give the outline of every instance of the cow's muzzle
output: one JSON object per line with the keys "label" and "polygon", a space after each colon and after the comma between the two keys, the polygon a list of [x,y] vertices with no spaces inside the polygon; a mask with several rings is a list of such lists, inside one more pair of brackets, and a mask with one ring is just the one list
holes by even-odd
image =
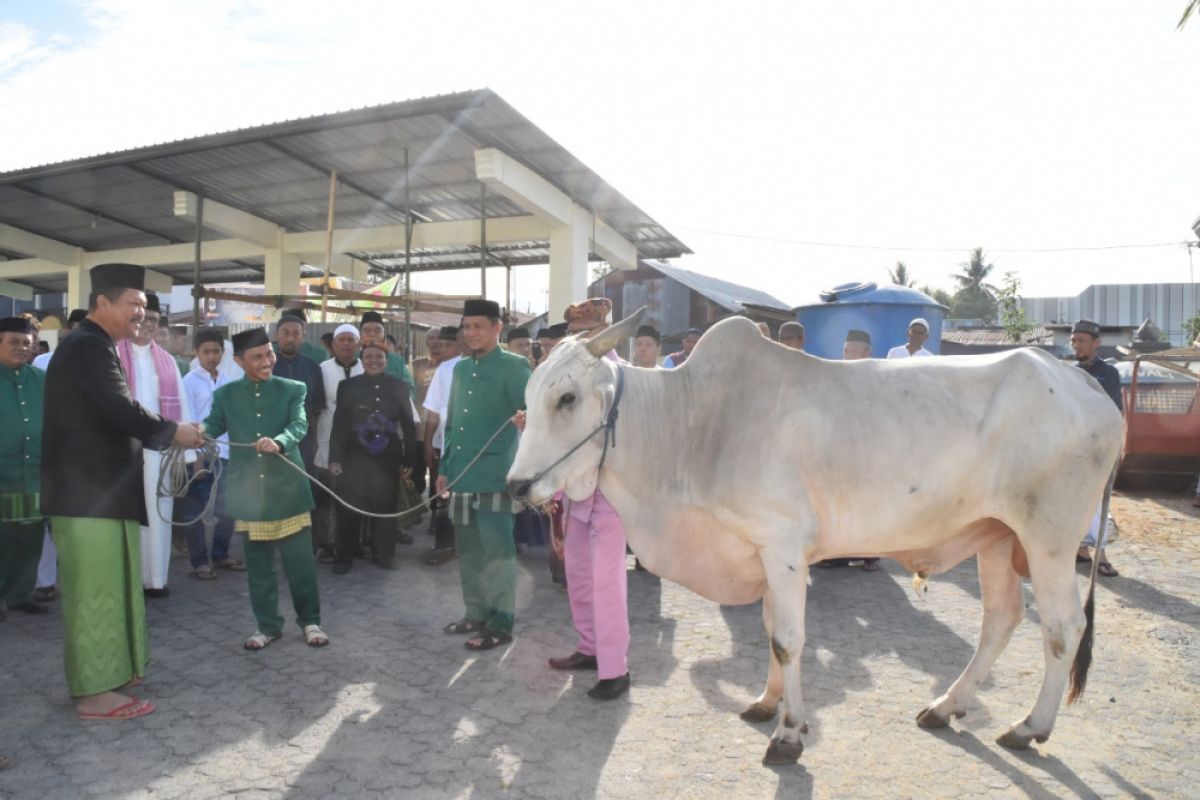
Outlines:
{"label": "cow's muzzle", "polygon": [[509,492],[515,499],[523,501],[529,497],[532,486],[532,480],[512,479],[507,482]]}

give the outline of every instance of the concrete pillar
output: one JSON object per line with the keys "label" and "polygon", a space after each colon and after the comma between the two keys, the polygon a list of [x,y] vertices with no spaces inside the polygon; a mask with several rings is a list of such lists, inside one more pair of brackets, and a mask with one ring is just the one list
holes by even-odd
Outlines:
{"label": "concrete pillar", "polygon": [[[266,250],[264,264],[264,294],[269,295],[300,295],[300,269],[301,261],[298,255],[284,252],[280,249]],[[282,311],[267,305],[264,309],[264,321],[275,321]]]}
{"label": "concrete pillar", "polygon": [[81,308],[86,310],[88,303],[88,299],[92,289],[92,283],[89,269],[82,266],[72,266],[67,268],[68,286],[66,303],[68,311]]}
{"label": "concrete pillar", "polygon": [[548,319],[552,323],[562,321],[562,315],[567,306],[586,297],[588,278],[589,228],[578,219],[570,225],[556,226],[551,230],[550,243],[549,297]]}

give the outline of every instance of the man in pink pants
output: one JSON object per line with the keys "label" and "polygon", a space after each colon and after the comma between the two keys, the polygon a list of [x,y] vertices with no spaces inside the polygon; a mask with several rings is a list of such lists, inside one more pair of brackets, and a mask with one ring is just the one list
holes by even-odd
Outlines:
{"label": "man in pink pants", "polygon": [[[587,693],[596,700],[612,700],[626,693],[630,685],[627,657],[630,639],[628,616],[626,562],[626,538],[620,517],[598,488],[592,496],[577,502],[565,500],[565,565],[568,593],[574,627],[580,636],[576,651],[569,656],[549,659],[550,667],[560,670],[598,669],[599,682]],[[569,306],[564,315],[571,333],[595,333],[607,327],[606,320],[613,304],[606,298],[595,298]]]}

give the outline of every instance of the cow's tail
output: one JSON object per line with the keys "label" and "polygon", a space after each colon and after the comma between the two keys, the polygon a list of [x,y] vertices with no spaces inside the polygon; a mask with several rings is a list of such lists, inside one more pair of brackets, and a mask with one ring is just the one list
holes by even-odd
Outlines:
{"label": "cow's tail", "polygon": [[1112,470],[1103,495],[1100,514],[1100,525],[1092,559],[1087,596],[1084,606],[1085,628],[1079,644],[1070,674],[1070,686],[1067,698],[1068,704],[1074,703],[1084,693],[1089,669],[1091,665],[1094,631],[1094,592],[1100,559],[1099,555],[1105,545],[1108,518],[1113,487],[1119,465],[1119,460]]}

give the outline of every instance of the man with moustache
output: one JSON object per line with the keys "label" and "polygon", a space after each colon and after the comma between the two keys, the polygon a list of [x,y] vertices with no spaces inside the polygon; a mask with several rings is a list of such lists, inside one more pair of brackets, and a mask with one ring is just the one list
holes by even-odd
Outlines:
{"label": "man with moustache", "polygon": [[59,346],[46,374],[40,509],[50,517],[59,553],[67,685],[81,719],[124,720],[151,713],[155,706],[119,691],[144,677],[148,654],[141,572],[139,522],[147,519],[143,481],[142,447],[165,448],[173,442],[195,448],[204,442],[197,425],[179,423],[147,411],[132,396],[117,351],[117,343],[136,335],[145,313],[144,268],[132,264],[107,264],[92,268],[88,317]]}

